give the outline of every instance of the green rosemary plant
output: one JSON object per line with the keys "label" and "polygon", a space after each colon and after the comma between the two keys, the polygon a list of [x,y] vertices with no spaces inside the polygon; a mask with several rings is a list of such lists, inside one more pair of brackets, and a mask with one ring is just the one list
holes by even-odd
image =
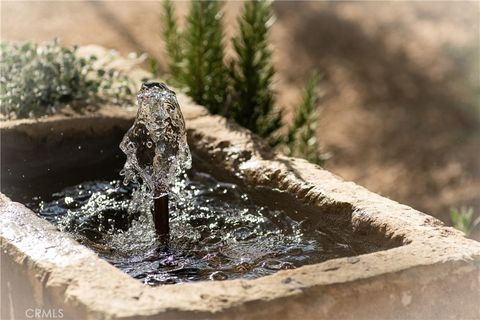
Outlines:
{"label": "green rosemary plant", "polygon": [[318,117],[317,106],[319,98],[317,91],[317,87],[319,79],[318,73],[313,72],[310,76],[307,82],[302,102],[298,108],[294,117],[292,126],[290,127],[286,137],[285,146],[286,154],[292,156],[304,158],[314,163],[321,164],[323,161],[319,151],[319,144],[316,135],[316,128]]}
{"label": "green rosemary plant", "polygon": [[165,45],[170,58],[170,71],[173,84],[183,88],[196,102],[205,106],[213,113],[222,113],[228,93],[228,71],[224,63],[223,23],[222,8],[222,2],[216,1],[192,1],[186,29],[182,31],[178,28],[174,15],[174,10],[171,2],[167,0],[163,4],[164,19],[163,30]]}
{"label": "green rosemary plant", "polygon": [[280,137],[277,133],[282,124],[281,111],[275,108],[275,95],[272,84],[275,71],[272,65],[272,53],[268,45],[268,34],[272,20],[272,12],[270,2],[265,0],[245,2],[242,15],[238,18],[239,34],[232,40],[235,56],[230,62],[227,69],[224,64],[223,26],[221,11],[222,3],[213,1],[192,1],[186,29],[182,31],[177,25],[173,6],[171,0],[163,0],[163,35],[166,49],[170,59],[169,64],[172,83],[184,89],[197,103],[205,105],[212,113],[224,114],[267,140],[273,146],[284,143],[280,148],[286,150],[288,155],[303,157],[318,164],[322,162],[318,149],[318,143],[315,136],[315,129],[317,117],[316,105],[318,98],[315,90],[318,80],[317,75],[311,77],[307,85],[304,100],[286,137]]}
{"label": "green rosemary plant", "polygon": [[[162,25],[162,34],[169,60],[170,81],[171,80],[175,86],[182,86],[182,68],[181,64],[183,58],[182,49],[184,45],[180,30],[177,24],[176,19],[175,10],[171,0],[164,0],[162,3],[163,8]],[[157,68],[157,66],[150,66],[153,68]]]}
{"label": "green rosemary plant", "polygon": [[263,0],[245,2],[243,14],[238,21],[240,34],[232,40],[237,59],[230,62],[230,74],[232,81],[233,91],[232,95],[233,99],[229,114],[236,122],[265,138],[271,138],[273,133],[281,127],[281,113],[273,107],[275,102],[272,86],[274,71],[271,60],[272,55],[268,45],[267,37],[271,22],[272,14],[269,2]]}
{"label": "green rosemary plant", "polygon": [[459,209],[455,208],[451,208],[450,212],[450,216],[453,226],[457,229],[463,232],[468,236],[473,232],[476,227],[480,225],[480,217],[474,218],[474,211],[473,207],[462,207]]}

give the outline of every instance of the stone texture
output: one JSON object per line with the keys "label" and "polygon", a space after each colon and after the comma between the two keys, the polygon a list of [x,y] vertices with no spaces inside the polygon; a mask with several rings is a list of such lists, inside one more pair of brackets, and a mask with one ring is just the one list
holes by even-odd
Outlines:
{"label": "stone texture", "polygon": [[[391,249],[354,257],[335,259],[253,280],[231,280],[220,282],[204,282],[165,286],[152,288],[144,285],[116,269],[33,213],[23,205],[0,195],[0,223],[2,288],[1,319],[25,319],[25,308],[63,308],[66,319],[391,319],[480,319],[480,243],[464,238],[461,232],[445,226],[435,218],[373,193],[353,183],[345,181],[318,166],[302,160],[275,154],[256,136],[221,117],[208,115],[205,109],[195,105],[180,93],[179,98],[187,123],[189,143],[197,163],[221,177],[241,183],[261,196],[266,196],[266,190],[275,190],[271,196],[290,205],[308,207],[313,219],[349,228],[354,235],[369,237]],[[37,151],[48,145],[50,149],[78,138],[94,140],[112,136],[112,130],[124,130],[131,124],[135,111],[111,108],[100,110],[98,115],[71,117],[62,116],[36,120],[2,122],[2,174],[11,166],[21,167],[12,155],[19,157],[33,144]],[[62,160],[66,167],[77,165],[73,156]],[[31,163],[42,167],[41,157],[31,158]],[[51,129],[65,133],[62,138],[51,134]],[[16,142],[23,147],[15,149]]]}

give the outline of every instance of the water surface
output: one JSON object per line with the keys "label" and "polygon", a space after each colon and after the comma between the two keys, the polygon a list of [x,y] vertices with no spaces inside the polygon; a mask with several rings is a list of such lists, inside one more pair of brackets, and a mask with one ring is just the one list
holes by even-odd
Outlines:
{"label": "water surface", "polygon": [[352,256],[380,249],[373,244],[354,239],[346,233],[333,227],[327,229],[303,217],[301,212],[287,212],[283,210],[254,203],[247,194],[234,184],[219,182],[206,173],[192,172],[173,188],[170,198],[171,234],[169,244],[159,243],[156,238],[150,211],[152,201],[148,197],[132,196],[133,192],[142,193],[146,190],[134,190],[138,186],[131,184],[125,185],[118,180],[85,182],[53,194],[50,200],[37,203],[35,210],[43,217],[94,251],[102,258],[133,277],[149,285],[169,284],[203,280],[220,280],[241,278],[252,279],[271,274],[280,270],[297,268],[303,265],[317,263],[334,258]]}

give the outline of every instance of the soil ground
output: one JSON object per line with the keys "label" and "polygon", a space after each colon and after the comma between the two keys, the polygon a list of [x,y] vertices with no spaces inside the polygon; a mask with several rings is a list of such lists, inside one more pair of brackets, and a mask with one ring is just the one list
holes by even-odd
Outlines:
{"label": "soil ground", "polygon": [[[450,207],[473,206],[477,217],[480,213],[480,89],[479,78],[480,36],[480,4],[475,2],[302,2],[274,2],[276,19],[270,35],[277,72],[276,89],[278,93],[278,103],[285,111],[285,123],[289,121],[300,98],[302,86],[309,71],[315,68],[323,74],[318,137],[322,144],[322,151],[332,155],[324,167],[348,180],[352,180],[376,192],[435,216],[448,223]],[[124,52],[146,52],[159,60],[161,69],[166,70],[166,61],[160,35],[161,8],[159,2],[140,1],[114,2],[73,2],[11,1],[1,3],[1,40],[30,41],[40,42],[59,37],[65,45],[97,44]],[[235,19],[243,5],[239,2],[228,2],[225,8],[227,38],[236,33]],[[179,16],[187,14],[188,2],[178,2]],[[479,227],[473,238],[480,239]]]}

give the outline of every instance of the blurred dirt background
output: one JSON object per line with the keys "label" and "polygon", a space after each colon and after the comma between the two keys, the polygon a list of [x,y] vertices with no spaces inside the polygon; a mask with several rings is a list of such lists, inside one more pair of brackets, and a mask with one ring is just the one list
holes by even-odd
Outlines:
{"label": "blurred dirt background", "polygon": [[[480,60],[480,2],[298,2],[274,2],[275,20],[270,37],[277,71],[278,105],[285,109],[285,123],[289,121],[301,95],[301,89],[309,70],[316,69],[323,74],[318,137],[322,144],[322,151],[332,155],[324,167],[346,179],[355,181],[371,190],[435,216],[448,223],[450,207],[473,206],[477,217],[480,213]],[[97,44],[123,52],[145,52],[159,60],[161,70],[166,70],[166,61],[160,35],[161,7],[160,2],[142,1],[103,2],[51,1],[1,2],[1,38],[6,40],[42,42],[59,37],[65,45]],[[236,18],[242,7],[242,2],[228,2],[225,7],[227,39],[236,33]],[[177,2],[179,18],[187,13],[188,2]],[[473,238],[480,239],[479,227]]]}

